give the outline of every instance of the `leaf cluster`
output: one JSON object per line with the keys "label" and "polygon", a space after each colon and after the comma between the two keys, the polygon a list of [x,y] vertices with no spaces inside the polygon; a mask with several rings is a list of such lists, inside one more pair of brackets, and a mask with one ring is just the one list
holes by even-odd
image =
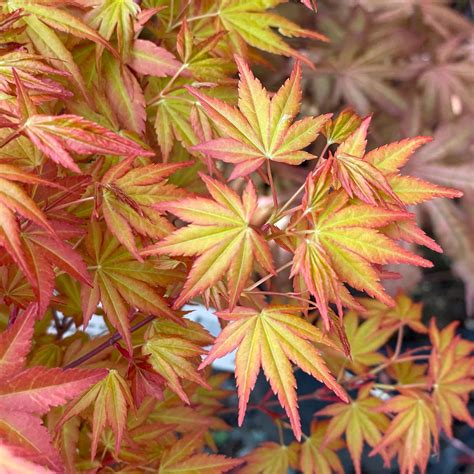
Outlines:
{"label": "leaf cluster", "polygon": [[[290,38],[328,41],[312,28],[304,28],[274,10],[282,0],[163,1],[103,0],[95,1],[11,0],[0,3],[0,406],[0,471],[5,472],[98,472],[221,473],[229,471],[286,473],[290,467],[306,473],[343,472],[338,453],[346,444],[358,473],[365,442],[388,463],[397,456],[402,473],[425,468],[432,448],[436,449],[440,429],[451,437],[453,418],[472,425],[466,406],[472,385],[471,344],[455,335],[455,328],[424,327],[420,306],[404,294],[389,295],[382,281],[399,277],[389,265],[432,266],[405,244],[416,244],[441,252],[441,247],[419,228],[411,207],[438,198],[459,198],[463,194],[448,183],[431,183],[430,176],[409,174],[411,155],[431,139],[419,134],[375,147],[368,145],[371,117],[351,111],[302,116],[303,66],[313,67],[311,53],[304,55]],[[219,454],[217,433],[231,429],[222,415],[234,410],[232,382],[207,366],[235,349],[239,426],[249,410],[261,410],[272,418],[278,431],[292,430],[295,443],[265,443],[242,459],[232,459]],[[309,433],[302,432],[296,370],[308,373],[321,387],[308,396],[328,401]],[[273,93],[253,74],[251,64],[271,66],[270,54],[291,58],[292,71]],[[187,313],[192,304],[212,308],[222,331],[215,337]],[[402,345],[405,328],[430,336],[428,346],[410,351]],[[261,370],[270,383],[269,395],[255,404],[250,398]],[[300,188],[288,196],[287,178],[304,174]],[[312,15],[318,9],[315,1],[302,1]]]}

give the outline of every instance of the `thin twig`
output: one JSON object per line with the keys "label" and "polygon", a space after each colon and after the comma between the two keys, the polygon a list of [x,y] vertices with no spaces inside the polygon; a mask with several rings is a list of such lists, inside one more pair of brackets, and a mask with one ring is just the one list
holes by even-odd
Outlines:
{"label": "thin twig", "polygon": [[275,186],[273,179],[270,162],[270,160],[267,160],[267,171],[269,183],[271,189],[274,207],[276,209],[278,209],[278,198]]}
{"label": "thin twig", "polygon": [[[95,348],[89,352],[68,364],[63,368],[66,369],[74,368],[91,359],[104,350],[114,345],[114,344],[122,339],[122,335],[117,332],[111,336],[111,337]],[[131,334],[149,323],[155,319],[155,316],[152,315],[147,317],[141,321],[130,328]]]}

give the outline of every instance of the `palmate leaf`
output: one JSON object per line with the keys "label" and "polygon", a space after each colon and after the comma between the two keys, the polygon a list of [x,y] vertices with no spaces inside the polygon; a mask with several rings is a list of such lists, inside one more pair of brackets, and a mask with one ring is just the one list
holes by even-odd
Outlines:
{"label": "palmate leaf", "polygon": [[414,474],[416,465],[423,472],[425,472],[433,441],[437,450],[439,432],[432,402],[425,393],[406,390],[404,394],[396,396],[386,402],[376,410],[385,413],[395,413],[396,415],[392,420],[383,438],[371,452],[371,457],[399,440],[401,444],[398,453],[398,458],[401,474]]}
{"label": "palmate leaf", "polygon": [[425,335],[428,331],[422,321],[422,304],[413,302],[408,296],[399,291],[394,299],[396,304],[395,307],[389,307],[378,301],[372,300],[368,298],[359,298],[358,300],[367,311],[361,316],[377,319],[380,327],[388,327],[396,329],[405,325],[414,331]]}
{"label": "palmate leaf", "polygon": [[24,453],[16,455],[13,449],[0,442],[0,470],[5,474],[15,474],[19,472],[26,474],[50,474],[52,471],[41,465],[30,462],[24,457]]}
{"label": "palmate leaf", "polygon": [[296,384],[290,361],[334,391],[342,400],[347,401],[347,396],[328,370],[323,359],[312,343],[316,342],[325,345],[333,345],[321,331],[299,317],[299,308],[289,306],[268,306],[260,312],[251,308],[238,307],[233,311],[218,312],[218,317],[230,322],[223,330],[216,340],[209,354],[200,367],[205,367],[215,360],[236,349],[236,375],[239,397],[239,426],[243,421],[250,393],[254,386],[261,367],[289,418],[295,437],[299,440],[302,436],[295,388]]}
{"label": "palmate leaf", "polygon": [[37,101],[43,97],[47,99],[54,97],[66,99],[71,97],[72,93],[66,89],[63,85],[53,79],[54,76],[68,76],[69,74],[63,71],[55,69],[45,63],[41,56],[27,53],[23,51],[16,51],[2,55],[0,59],[0,88],[4,84],[14,84],[13,67],[24,85],[30,92],[34,101]]}
{"label": "palmate leaf", "polygon": [[150,262],[139,263],[112,235],[102,230],[101,224],[95,221],[91,223],[86,241],[86,246],[89,257],[88,261],[93,268],[93,288],[83,285],[81,294],[83,307],[84,325],[87,325],[100,302],[110,323],[122,336],[130,353],[132,349],[129,316],[137,309],[147,313],[170,318],[176,320],[178,319],[158,290],[157,287],[164,282],[166,275],[160,275],[160,271]]}
{"label": "palmate leaf", "polygon": [[52,28],[62,32],[67,33],[80,38],[89,40],[108,49],[115,54],[117,54],[108,42],[95,30],[67,11],[53,7],[58,3],[53,0],[50,2],[37,2],[30,0],[23,0],[18,2],[14,1],[9,2],[8,7],[11,9],[21,8],[26,13]]}
{"label": "palmate leaf", "polygon": [[[380,327],[379,321],[375,317],[362,322],[354,311],[349,311],[344,315],[343,322],[343,329],[347,338],[347,344],[350,348],[350,359],[347,358],[342,351],[338,352],[334,352],[328,358],[328,363],[334,373],[346,367],[358,374],[362,374],[366,372],[368,367],[382,364],[386,359],[384,355],[379,352],[381,348],[385,345],[394,332],[394,329],[389,327]],[[339,346],[343,349],[343,345],[340,337],[335,334],[330,334],[331,339]]]}
{"label": "palmate leaf", "polygon": [[76,172],[81,173],[80,169],[69,152],[70,151],[81,154],[104,154],[120,156],[125,155],[134,155],[150,156],[154,153],[144,149],[138,144],[106,128],[79,116],[70,114],[50,116],[38,114],[36,108],[29,97],[17,73],[13,69],[17,91],[19,119],[21,120],[21,133],[27,136],[35,146],[47,156],[57,163]]}
{"label": "palmate leaf", "polygon": [[205,387],[210,388],[206,381],[197,373],[195,363],[205,351],[200,346],[181,337],[157,335],[157,337],[151,338],[145,343],[142,349],[143,354],[148,356],[148,360],[155,371],[163,377],[170,389],[177,393],[184,402],[190,403],[188,397],[182,387],[179,378],[194,382]]}
{"label": "palmate leaf", "polygon": [[[132,0],[104,0],[98,7],[93,9],[88,16],[88,21],[91,27],[106,40],[110,41],[115,34],[118,45],[118,50],[123,61],[126,60],[130,54],[130,50],[132,45],[134,34],[134,21],[140,11],[140,7]],[[97,56],[100,56],[104,48],[104,44],[98,44]]]}
{"label": "palmate leaf", "polygon": [[266,11],[269,8],[275,7],[284,1],[282,0],[268,0],[264,2],[256,2],[252,0],[220,0],[218,7],[218,16],[225,30],[229,32],[230,39],[237,48],[239,55],[245,53],[245,43],[261,50],[275,54],[295,57],[305,62],[312,68],[312,63],[304,56],[284,42],[279,35],[272,30],[276,29],[283,35],[289,37],[305,37],[323,41],[327,41],[326,37],[314,31],[305,29],[283,17]]}
{"label": "palmate leaf", "polygon": [[301,70],[298,62],[295,67],[291,76],[275,95],[270,99],[268,92],[263,88],[259,80],[254,77],[247,64],[241,58],[235,57],[240,72],[239,93],[239,110],[220,100],[212,98],[193,88],[187,88],[199,101],[223,137],[194,146],[193,150],[201,152],[210,157],[236,165],[229,179],[245,176],[256,170],[269,160],[294,165],[298,165],[314,156],[302,150],[315,140],[331,114],[306,118],[291,124],[300,109],[301,91]]}
{"label": "palmate leaf", "polygon": [[[474,426],[474,421],[466,407],[469,395],[474,389],[474,379],[472,375],[472,358],[470,357],[471,351],[466,354],[459,353],[459,348],[461,340],[459,337],[455,337],[450,342],[448,346],[443,348],[435,346],[436,342],[432,341],[434,347],[430,356],[429,371],[429,378],[433,387],[432,397],[436,410],[440,425],[445,432],[449,437],[453,436],[452,428],[453,418],[461,420],[471,426]],[[433,319],[430,334],[432,338],[436,337],[437,332],[434,327],[434,321]]]}
{"label": "palmate leaf", "polygon": [[111,369],[105,378],[96,384],[75,403],[68,407],[58,423],[57,429],[61,428],[63,424],[83,411],[92,404],[94,406],[92,418],[92,432],[91,461],[95,458],[100,435],[102,435],[106,426],[111,427],[115,436],[115,443],[114,448],[116,453],[118,453],[122,441],[122,437],[126,426],[127,412],[127,407],[134,407],[133,399],[126,381],[116,370]]}
{"label": "palmate leaf", "polygon": [[218,45],[221,39],[225,36],[225,32],[221,31],[195,44],[195,37],[188,25],[187,21],[183,21],[181,29],[177,37],[177,42],[176,46],[180,57],[183,63],[183,73],[187,75],[191,74],[193,78],[199,81],[217,81],[227,82],[229,75],[235,72],[235,65],[227,59],[218,57],[213,57],[212,52]]}
{"label": "palmate leaf", "polygon": [[196,453],[202,446],[202,442],[203,432],[197,432],[197,433],[186,436],[178,441],[162,455],[158,472],[160,474],[177,474],[185,472],[191,474],[220,474],[229,471],[243,462],[240,460],[229,459],[221,455],[213,455]]}
{"label": "palmate leaf", "polygon": [[372,165],[385,176],[390,187],[399,199],[406,205],[417,204],[437,197],[452,198],[462,197],[462,192],[449,188],[431,183],[416,177],[404,175],[400,175],[400,169],[404,167],[408,162],[413,153],[422,145],[432,140],[427,137],[415,137],[410,139],[406,139],[399,142],[395,142],[375,149],[365,155],[364,160]]}
{"label": "palmate leaf", "polygon": [[330,15],[323,13],[317,15],[318,26],[331,41],[324,43],[315,43],[310,46],[314,56],[318,58],[311,84],[311,91],[316,103],[325,110],[334,110],[342,104],[350,105],[359,113],[365,115],[379,109],[396,117],[408,108],[406,98],[393,84],[393,79],[398,78],[400,74],[400,69],[395,60],[402,54],[409,54],[415,42],[405,29],[371,21],[371,13],[356,5],[347,7],[347,3],[342,9],[335,6],[329,10]]}
{"label": "palmate leaf", "polygon": [[[426,267],[433,266],[430,262],[407,251],[377,230],[394,221],[411,219],[411,215],[405,212],[367,205],[349,204],[347,195],[340,193],[337,197],[325,202],[323,197],[320,206],[323,211],[307,213],[311,220],[311,227],[302,228],[306,238],[300,242],[296,250],[292,268],[292,276],[302,271],[304,280],[309,290],[316,298],[316,303],[328,328],[328,302],[337,303],[339,313],[342,313],[342,306],[357,307],[357,303],[343,286],[345,282],[357,289],[365,292],[390,306],[394,304],[393,299],[387,295],[379,281],[380,277],[378,270],[375,266],[391,263],[406,263]],[[314,194],[319,189],[308,185],[305,200],[314,209],[315,198]],[[320,192],[321,197],[325,192]]]}
{"label": "palmate leaf", "polygon": [[240,199],[233,190],[211,178],[201,175],[212,198],[186,198],[173,203],[165,203],[160,209],[169,211],[191,224],[176,231],[158,243],[142,251],[142,255],[162,254],[173,256],[199,256],[194,263],[181,293],[175,302],[174,307],[179,308],[189,299],[215,284],[226,273],[229,292],[229,306],[234,307],[245,286],[254,266],[254,258],[268,272],[273,272],[272,257],[267,244],[260,233],[252,227],[252,219],[257,207],[255,188],[250,180]]}
{"label": "palmate leaf", "polygon": [[389,423],[389,419],[386,415],[375,410],[383,404],[381,400],[370,395],[371,386],[367,385],[359,390],[358,396],[356,400],[352,400],[349,404],[337,403],[329,405],[317,412],[317,414],[331,417],[326,433],[324,445],[338,439],[345,432],[346,442],[349,451],[357,474],[361,474],[361,460],[364,442],[368,443],[373,448],[381,441],[383,432],[388,428]]}
{"label": "palmate leaf", "polygon": [[311,424],[311,434],[304,442],[301,447],[299,466],[303,474],[332,474],[333,472],[339,474],[344,474],[344,468],[336,452],[344,446],[344,442],[339,438],[327,443],[324,442],[326,437],[329,433],[327,432],[329,420],[314,420]]}
{"label": "palmate leaf", "polygon": [[142,351],[151,366],[163,379],[166,385],[180,397],[185,403],[190,404],[190,400],[184,390],[180,380],[193,382],[209,389],[211,388],[205,380],[196,370],[202,355],[206,352],[201,346],[209,345],[214,339],[198,324],[185,319],[182,326],[170,321],[160,320],[154,323],[153,330],[147,333],[146,342],[142,347]]}
{"label": "palmate leaf", "polygon": [[39,416],[48,412],[51,407],[59,406],[76,397],[104,377],[105,371],[101,369],[90,370],[86,369],[75,369],[63,370],[58,368],[34,367],[25,369],[25,357],[30,349],[38,306],[33,304],[17,316],[15,322],[0,335],[0,443],[3,443],[26,459],[45,465],[57,471],[61,471],[61,462],[59,454],[54,450],[49,433],[43,425]]}
{"label": "palmate leaf", "polygon": [[187,166],[189,162],[174,164],[152,164],[132,169],[133,157],[110,168],[101,180],[102,198],[102,211],[108,227],[114,235],[138,260],[143,261],[137,250],[133,232],[155,239],[163,238],[175,228],[161,214],[154,205],[186,197],[186,192],[166,182],[166,178],[178,170]]}
{"label": "palmate leaf", "polygon": [[180,69],[180,64],[175,58],[172,53],[150,41],[138,39],[133,42],[130,59],[128,63],[131,68],[140,74],[149,75],[157,77],[163,77],[174,74]]}
{"label": "palmate leaf", "polygon": [[73,232],[67,222],[60,220],[50,220],[55,230],[55,235],[51,237],[51,233],[35,225],[31,224],[25,227],[22,233],[22,248],[24,252],[27,266],[24,272],[33,288],[38,300],[39,307],[38,312],[42,316],[50,303],[54,288],[55,278],[55,266],[67,273],[80,282],[91,287],[91,280],[82,256],[65,241],[74,236],[81,235],[81,232]]}
{"label": "palmate leaf", "polygon": [[239,470],[241,474],[288,474],[290,466],[296,468],[298,459],[297,445],[296,443],[289,446],[270,442],[264,442],[244,458],[247,465]]}

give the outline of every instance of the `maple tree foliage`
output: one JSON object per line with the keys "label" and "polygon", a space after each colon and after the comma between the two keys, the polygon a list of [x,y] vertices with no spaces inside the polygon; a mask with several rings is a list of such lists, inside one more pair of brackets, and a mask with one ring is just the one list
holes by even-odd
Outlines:
{"label": "maple tree foliage", "polygon": [[[454,324],[440,330],[434,320],[426,327],[421,306],[402,291],[394,296],[385,290],[384,281],[397,278],[393,264],[428,267],[433,263],[416,253],[415,244],[441,253],[443,248],[417,226],[414,206],[421,204],[437,216],[436,225],[444,228],[457,211],[439,215],[440,208],[461,195],[455,179],[431,179],[438,168],[427,158],[411,166],[412,155],[446,139],[442,128],[433,142],[420,131],[371,147],[372,116],[346,109],[339,113],[307,114],[303,93],[305,70],[314,68],[313,57],[299,50],[292,38],[304,38],[322,48],[327,36],[288,20],[277,8],[282,0],[157,1],[109,0],[33,0],[0,2],[0,472],[32,472],[287,473],[290,468],[307,474],[345,471],[338,453],[347,448],[357,473],[362,472],[362,455],[365,445],[388,466],[396,458],[403,474],[425,471],[430,454],[438,449],[440,433],[452,439],[454,420],[473,425],[467,405],[472,387],[472,344],[456,334]],[[272,418],[281,443],[267,441],[240,459],[220,454],[216,433],[231,429],[224,414],[236,412],[240,426],[249,410],[259,410]],[[375,71],[372,90],[363,78],[372,70],[362,68],[359,87],[344,97],[362,110],[368,101],[388,101],[396,109],[398,98],[384,83],[385,71]],[[267,67],[276,54],[286,58],[292,69],[275,92],[266,88],[252,70],[256,63]],[[445,110],[444,87],[465,90],[458,82],[444,86],[427,70],[420,83],[428,96],[437,95],[429,110]],[[222,329],[216,337],[188,316],[190,304],[211,307]],[[234,351],[237,406],[232,406],[232,382],[226,374],[212,372],[213,362]],[[326,401],[305,434],[298,405],[311,398]],[[457,59],[448,45],[438,58],[451,74],[465,79],[465,69],[447,67]],[[313,393],[300,395],[296,371],[303,371],[315,380]],[[260,371],[269,382],[269,394],[254,404],[253,393]],[[420,348],[407,348],[403,336],[410,330],[428,339]],[[301,188],[286,196],[286,176],[303,173]],[[314,17],[321,9],[321,2],[305,0],[294,5]],[[382,15],[401,17],[405,12],[388,9]],[[98,335],[90,328],[99,320],[104,333]],[[439,17],[439,9],[426,10],[424,15]],[[448,241],[448,248],[464,248],[462,243]]]}

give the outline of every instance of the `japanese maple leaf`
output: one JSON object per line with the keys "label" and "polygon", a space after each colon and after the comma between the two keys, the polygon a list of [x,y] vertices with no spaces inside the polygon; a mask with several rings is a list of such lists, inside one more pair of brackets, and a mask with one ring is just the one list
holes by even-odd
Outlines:
{"label": "japanese maple leaf", "polygon": [[20,225],[16,215],[17,214],[33,222],[50,233],[54,234],[53,228],[43,212],[36,203],[18,183],[52,186],[56,186],[52,183],[26,172],[22,169],[12,165],[4,163],[0,163],[0,246],[4,248],[29,279],[33,281],[32,273],[30,271],[22,245]]}
{"label": "japanese maple leaf", "polygon": [[340,437],[324,444],[325,437],[329,434],[327,432],[329,420],[314,420],[311,424],[311,434],[301,446],[300,460],[299,464],[301,471],[305,474],[320,474],[324,473],[330,474],[334,472],[338,474],[344,474],[344,469],[342,464],[336,451],[340,450],[345,445]]}
{"label": "japanese maple leaf", "polygon": [[289,446],[272,442],[264,442],[249,454],[244,457],[247,465],[240,469],[240,474],[288,474],[291,465],[294,469],[297,465],[298,457],[297,447],[296,443]]}
{"label": "japanese maple leaf", "polygon": [[347,401],[347,396],[328,370],[323,359],[312,343],[317,342],[327,346],[332,344],[321,331],[299,317],[298,308],[289,306],[270,306],[259,312],[253,308],[238,307],[233,311],[227,311],[216,313],[220,318],[230,322],[219,335],[207,357],[200,367],[205,367],[215,360],[236,349],[236,375],[239,398],[239,426],[243,421],[250,393],[254,386],[261,367],[289,418],[292,428],[297,439],[301,439],[301,429],[295,388],[296,384],[290,361],[292,361],[304,371],[326,385],[338,395],[342,400]]}
{"label": "japanese maple leaf", "polygon": [[[132,0],[119,1],[115,0],[104,0],[98,4],[98,6],[90,11],[87,19],[90,26],[100,34],[105,40],[110,41],[114,35],[118,43],[118,50],[123,60],[127,59],[129,55],[134,36],[134,27],[133,23],[140,11],[140,7]],[[100,56],[104,48],[103,44],[97,45],[97,55]]]}
{"label": "japanese maple leaf", "polygon": [[174,164],[151,164],[136,168],[132,168],[133,156],[110,168],[101,181],[102,209],[108,228],[114,235],[138,260],[143,261],[137,250],[133,232],[155,239],[161,238],[170,233],[175,228],[161,214],[154,206],[157,204],[185,197],[187,193],[173,185],[166,182],[166,178],[179,169],[188,166],[189,162]]}
{"label": "japanese maple leaf", "polygon": [[177,37],[177,42],[176,46],[180,57],[183,63],[183,74],[190,75],[198,81],[222,81],[226,80],[226,76],[235,71],[235,64],[228,59],[219,57],[213,57],[211,53],[217,46],[221,39],[225,36],[225,32],[221,31],[201,41],[195,41],[195,36],[189,27],[187,21],[183,21],[180,32]]}
{"label": "japanese maple leaf", "polygon": [[170,321],[161,320],[154,323],[153,332],[148,332],[146,341],[142,348],[142,354],[147,357],[148,361],[156,372],[163,378],[167,386],[179,396],[186,403],[190,405],[190,401],[182,386],[180,379],[193,382],[209,389],[211,388],[196,369],[202,355],[206,352],[201,346],[207,346],[214,340],[200,325],[187,320],[183,320],[184,327]]}
{"label": "japanese maple leaf", "polygon": [[69,151],[81,154],[103,154],[121,156],[137,155],[150,156],[155,154],[145,149],[138,144],[100,125],[76,115],[68,114],[51,116],[39,114],[28,95],[18,74],[13,70],[17,92],[18,110],[19,123],[14,134],[21,133],[29,138],[38,149],[55,162],[78,173],[82,173]]}
{"label": "japanese maple leaf", "polygon": [[[304,37],[323,41],[327,41],[326,37],[312,30],[305,29],[281,16],[265,10],[278,6],[284,0],[269,0],[264,3],[260,2],[233,0],[218,0],[217,14],[225,31],[227,31],[233,46],[241,56],[247,53],[246,44],[261,50],[276,54],[295,57],[305,62],[312,68],[313,64],[303,55],[288,45],[273,29],[277,29],[282,35],[289,37]],[[307,2],[312,0],[304,0]]]}
{"label": "japanese maple leaf", "polygon": [[105,371],[101,369],[94,370],[49,368],[40,366],[25,369],[26,357],[30,349],[37,312],[37,305],[31,305],[17,316],[15,322],[0,334],[0,443],[5,443],[12,451],[31,461],[47,466],[60,472],[62,463],[58,452],[53,448],[50,434],[43,425],[40,417],[48,412],[50,408],[62,405],[75,398],[104,377]]}
{"label": "japanese maple leaf", "polygon": [[369,204],[376,206],[385,205],[387,197],[398,204],[402,204],[391,188],[384,175],[369,162],[363,159],[365,152],[367,141],[367,133],[371,118],[370,116],[362,121],[361,125],[347,138],[340,144],[335,153],[334,158],[331,156],[333,167],[333,173],[336,179],[342,186],[350,197],[356,196],[361,200]]}
{"label": "japanese maple leaf", "polygon": [[381,400],[370,395],[371,386],[367,385],[359,390],[357,399],[351,400],[349,404],[338,403],[330,404],[323,409],[317,412],[317,415],[331,416],[324,441],[324,445],[338,439],[345,432],[346,443],[349,451],[357,474],[361,474],[361,460],[364,442],[368,443],[371,447],[375,447],[381,440],[382,436],[389,424],[389,419],[386,415],[375,410],[383,404]]}
{"label": "japanese maple leaf", "polygon": [[438,418],[441,426],[449,437],[453,437],[452,428],[453,418],[459,419],[474,427],[474,421],[469,412],[466,406],[468,402],[470,393],[474,390],[474,379],[472,376],[472,358],[468,352],[467,356],[459,355],[457,347],[461,339],[455,336],[446,348],[440,350],[433,347],[429,363],[429,378],[432,384],[433,389],[432,396]]}
{"label": "japanese maple leaf", "polygon": [[[350,359],[341,355],[343,354],[334,352],[332,357],[327,359],[330,361],[334,357],[340,363],[333,370],[340,369],[341,367],[348,367],[356,373],[366,373],[367,367],[382,364],[385,360],[385,356],[378,351],[385,345],[393,333],[393,329],[389,327],[381,327],[379,322],[375,317],[362,322],[354,311],[349,311],[344,315],[343,322],[344,331],[347,338],[347,343],[350,348]],[[335,335],[330,337],[335,341],[336,344],[343,345],[339,338]]]}
{"label": "japanese maple leaf", "polygon": [[362,118],[357,115],[354,111],[349,108],[346,108],[339,113],[336,118],[327,121],[322,132],[326,138],[328,144],[341,143],[347,139],[355,130],[359,128],[362,123]]}
{"label": "japanese maple leaf", "polygon": [[116,454],[119,451],[126,423],[128,408],[134,406],[132,396],[128,385],[125,380],[116,370],[112,369],[108,373],[106,377],[91,388],[76,402],[68,407],[58,423],[57,429],[61,428],[65,422],[82,412],[89,406],[93,404],[91,460],[94,459],[96,454],[99,438],[103,433],[106,426],[112,427],[115,437],[115,442],[114,447]]}
{"label": "japanese maple leaf", "polygon": [[[434,348],[438,353],[442,353],[454,344],[456,357],[464,357],[470,355],[474,349],[474,344],[470,341],[456,337],[456,330],[459,324],[459,320],[448,325],[441,330],[437,327],[435,318],[432,318],[430,322],[429,333],[430,340]],[[456,344],[452,343],[456,338]]]}
{"label": "japanese maple leaf", "polygon": [[158,471],[159,474],[176,474],[181,472],[198,473],[219,474],[229,471],[243,462],[242,460],[229,459],[224,456],[196,452],[202,450],[202,442],[203,432],[197,432],[197,433],[185,436],[175,443],[171,448],[166,450],[163,454]]}
{"label": "japanese maple leaf", "polygon": [[289,79],[271,99],[268,93],[253,75],[248,66],[242,59],[236,56],[235,59],[240,72],[239,91],[239,110],[222,101],[203,94],[196,89],[188,87],[189,91],[197,98],[223,137],[208,141],[191,148],[213,158],[236,165],[229,179],[245,176],[261,167],[266,162],[273,161],[296,165],[315,157],[302,150],[314,141],[331,114],[314,117],[307,117],[292,124],[293,119],[299,113],[301,97],[301,68],[297,62]]}
{"label": "japanese maple leaf", "polygon": [[[377,230],[391,222],[411,218],[408,213],[367,205],[347,204],[347,196],[340,194],[335,199],[331,194],[320,212],[307,213],[311,220],[310,227],[304,227],[305,238],[296,249],[291,275],[302,272],[308,289],[314,295],[318,308],[328,328],[328,302],[336,302],[340,314],[342,310],[342,305],[355,307],[356,303],[344,286],[345,282],[357,289],[365,292],[390,306],[394,304],[393,299],[387,295],[379,281],[380,276],[375,266],[391,263],[406,263],[426,267],[433,266],[430,262],[404,249]],[[313,198],[309,197],[306,201],[311,202]]]}
{"label": "japanese maple leaf", "polygon": [[363,316],[378,319],[379,323],[381,327],[388,327],[397,328],[405,325],[414,331],[423,334],[428,332],[422,321],[422,303],[416,303],[405,294],[399,291],[395,297],[395,307],[389,307],[378,301],[367,298],[359,298],[358,300],[367,311]]}
{"label": "japanese maple leaf", "polygon": [[414,474],[417,465],[421,472],[425,472],[432,445],[432,438],[437,449],[439,432],[432,402],[427,395],[421,392],[406,391],[406,393],[394,397],[386,402],[376,410],[385,413],[395,413],[396,415],[392,420],[383,438],[372,451],[369,455],[373,456],[399,440],[398,457],[401,474]]}
{"label": "japanese maple leaf", "polygon": [[28,273],[25,273],[37,296],[39,307],[38,311],[40,315],[44,314],[50,302],[54,287],[56,274],[54,269],[57,267],[85,285],[91,286],[91,280],[82,256],[67,243],[66,240],[83,234],[81,230],[73,229],[66,221],[59,220],[50,220],[55,230],[55,235],[51,237],[51,233],[33,224],[26,225],[22,233],[22,246],[26,260]]}
{"label": "japanese maple leaf", "polygon": [[169,211],[192,224],[175,231],[160,242],[142,251],[142,255],[163,254],[173,256],[198,256],[194,263],[181,293],[175,302],[174,307],[179,308],[187,301],[218,282],[223,275],[227,274],[230,308],[235,306],[241,293],[245,286],[254,266],[254,258],[268,272],[273,273],[272,257],[268,245],[258,231],[252,227],[252,218],[257,209],[257,202],[255,188],[250,180],[241,198],[230,188],[211,178],[201,175],[212,198],[186,198],[176,202],[166,203],[157,208]]}
{"label": "japanese maple leaf", "polygon": [[[474,100],[469,91],[474,85],[474,81],[471,73],[472,65],[472,58],[469,53],[469,48],[463,48],[464,38],[460,35],[456,34],[439,43],[437,47],[433,48],[429,53],[433,55],[433,59],[427,62],[418,60],[413,61],[407,68],[407,80],[416,81],[421,93],[420,103],[428,123],[448,123],[457,118],[460,111],[474,113]],[[457,110],[452,100],[457,100],[462,110]]]}
{"label": "japanese maple leaf", "polygon": [[5,87],[10,84],[15,85],[13,70],[14,68],[25,88],[29,91],[32,101],[37,102],[43,100],[48,100],[54,97],[58,98],[67,99],[72,97],[72,93],[66,89],[63,85],[52,78],[55,76],[68,76],[67,72],[57,70],[46,64],[41,56],[28,53],[24,51],[15,51],[2,55],[0,59],[0,88],[6,92],[9,88]]}
{"label": "japanese maple leaf", "polygon": [[399,141],[374,149],[365,155],[364,160],[369,163],[385,176],[390,187],[403,204],[407,205],[416,204],[438,197],[450,198],[461,197],[463,193],[454,189],[434,184],[417,177],[400,174],[400,169],[406,166],[414,152],[422,145],[432,140],[428,137],[424,137],[420,136]]}
{"label": "japanese maple leaf", "polygon": [[29,461],[20,454],[15,454],[15,449],[10,447],[11,446],[4,445],[4,442],[0,442],[0,471],[6,474],[15,474],[20,472],[23,474],[50,474],[53,472],[44,467]]}
{"label": "japanese maple leaf", "polygon": [[99,303],[101,303],[109,321],[123,337],[130,353],[132,348],[130,332],[130,314],[137,308],[146,313],[177,319],[174,313],[169,307],[165,299],[156,287],[164,282],[165,275],[160,275],[160,271],[150,262],[140,263],[112,236],[108,233],[104,232],[99,223],[93,222],[90,226],[86,241],[86,247],[88,254],[87,260],[93,268],[93,284],[92,288],[83,284],[81,293],[84,319],[84,325],[87,325],[90,319],[95,312]]}

